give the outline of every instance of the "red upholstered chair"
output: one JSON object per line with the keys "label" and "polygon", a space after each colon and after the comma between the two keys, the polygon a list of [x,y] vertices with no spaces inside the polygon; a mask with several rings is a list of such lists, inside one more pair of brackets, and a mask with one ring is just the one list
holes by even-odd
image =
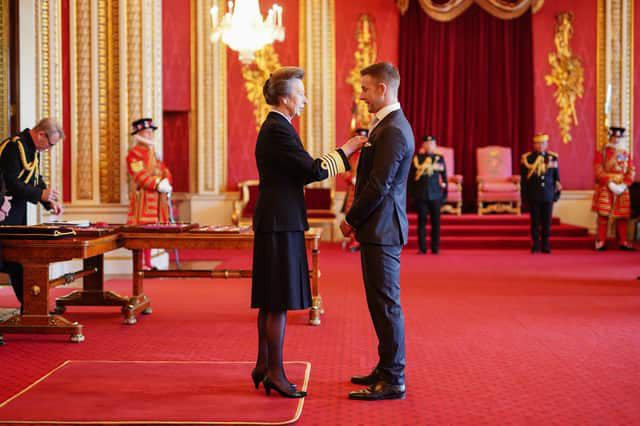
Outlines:
{"label": "red upholstered chair", "polygon": [[237,183],[241,193],[241,199],[234,201],[234,210],[232,214],[232,223],[238,226],[246,226],[251,224],[257,201],[259,190],[259,180],[248,180]]}
{"label": "red upholstered chair", "polygon": [[511,148],[499,146],[488,146],[477,149],[477,166],[478,174],[477,178],[478,188],[478,214],[493,212],[505,212],[519,214],[521,210],[520,191],[520,177],[512,174]]}
{"label": "red upholstered chair", "polygon": [[307,210],[307,216],[310,226],[328,224],[330,225],[330,231],[331,239],[333,239],[333,229],[337,216],[334,210],[334,191],[332,188],[312,187],[305,187],[305,202]]}
{"label": "red upholstered chair", "polygon": [[462,175],[454,174],[454,149],[446,147],[438,147],[438,151],[443,157],[445,162],[448,182],[447,181],[448,189],[447,187],[448,193],[446,202],[442,207],[440,211],[454,214],[461,215],[462,211],[462,185],[463,179]]}

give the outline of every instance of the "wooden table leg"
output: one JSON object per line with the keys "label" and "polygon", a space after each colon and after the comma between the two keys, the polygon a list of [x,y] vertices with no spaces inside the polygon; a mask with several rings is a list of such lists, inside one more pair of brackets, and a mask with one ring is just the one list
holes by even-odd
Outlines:
{"label": "wooden table leg", "polygon": [[143,282],[144,278],[143,261],[143,257],[142,250],[138,249],[132,249],[133,263],[133,293],[129,300],[128,304],[123,311],[125,317],[124,324],[134,325],[137,321],[136,314],[140,312],[144,314],[151,314],[152,310],[150,306],[150,301],[144,293],[144,287]]}
{"label": "wooden table leg", "polygon": [[319,293],[319,278],[320,274],[319,269],[319,249],[318,240],[314,239],[312,247],[312,268],[310,273],[311,277],[312,291],[312,306],[309,313],[309,323],[316,326],[321,324],[321,314],[324,313],[322,299]]}
{"label": "wooden table leg", "polygon": [[72,342],[79,343],[83,341],[82,326],[76,322],[71,322],[59,315],[49,315],[49,264],[34,264],[26,263],[22,265],[24,270],[23,287],[23,309],[24,313],[15,315],[0,324],[0,336],[4,333],[28,333],[51,334],[69,334]]}
{"label": "wooden table leg", "polygon": [[84,259],[83,264],[84,270],[91,270],[95,269],[97,272],[83,278],[83,289],[74,291],[67,295],[57,298],[56,303],[55,313],[60,314],[64,313],[67,306],[121,306],[123,311],[129,303],[129,298],[120,295],[112,291],[104,291],[104,255],[99,255],[90,258]]}

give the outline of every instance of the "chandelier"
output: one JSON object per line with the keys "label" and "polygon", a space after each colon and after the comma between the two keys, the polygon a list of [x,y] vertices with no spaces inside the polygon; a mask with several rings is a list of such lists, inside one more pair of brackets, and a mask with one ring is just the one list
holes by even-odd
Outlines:
{"label": "chandelier", "polygon": [[219,13],[218,6],[214,5],[210,10],[212,22],[211,39],[214,43],[221,39],[230,48],[239,53],[239,60],[245,64],[250,64],[254,59],[255,52],[262,49],[265,45],[284,40],[284,28],[282,24],[282,7],[276,4],[269,9],[266,19],[263,20],[258,0],[235,0],[235,6],[233,1],[228,1],[228,11],[219,22]]}

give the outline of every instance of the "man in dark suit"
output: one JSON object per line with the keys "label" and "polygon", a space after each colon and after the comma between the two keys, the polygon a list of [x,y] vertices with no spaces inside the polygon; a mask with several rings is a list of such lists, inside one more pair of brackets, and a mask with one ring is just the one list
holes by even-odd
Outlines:
{"label": "man in dark suit", "polygon": [[413,159],[413,165],[415,170],[413,196],[418,214],[418,233],[419,253],[427,254],[426,237],[427,214],[429,215],[431,226],[431,249],[433,254],[437,254],[439,250],[440,234],[440,207],[447,197],[447,178],[445,162],[443,156],[436,151],[436,139],[431,136],[425,136],[421,147]]}
{"label": "man in dark suit", "polygon": [[351,382],[369,387],[349,394],[350,399],[367,400],[400,399],[405,397],[404,369],[405,356],[404,318],[400,302],[400,254],[408,236],[408,223],[406,213],[407,180],[414,150],[413,132],[398,103],[397,96],[400,79],[397,69],[389,63],[377,63],[361,70],[362,93],[360,99],[366,102],[370,112],[375,114],[369,133],[369,140],[361,152],[358,168],[354,202],[341,225],[342,232],[347,236],[354,231],[361,248],[361,262],[367,302],[379,343],[378,347],[379,361],[375,369],[367,376],[353,376]]}
{"label": "man in dark suit", "polygon": [[[13,197],[11,210],[0,224],[7,225],[27,225],[27,202],[36,203],[40,202],[46,209],[57,215],[62,213],[62,205],[58,191],[54,188],[49,188],[40,173],[40,152],[48,150],[64,139],[64,133],[61,126],[55,119],[45,118],[38,122],[33,129],[26,129],[17,135],[4,140],[0,144],[0,170],[6,184],[7,194]],[[18,299],[22,304],[23,269],[20,264],[6,261],[1,271],[9,274],[14,291]]]}
{"label": "man in dark suit", "polygon": [[534,151],[523,154],[521,158],[521,200],[528,205],[530,212],[532,247],[530,252],[535,253],[541,250],[544,253],[549,254],[551,250],[549,239],[552,217],[553,203],[559,199],[561,188],[558,164],[558,154],[547,151],[549,137],[545,134],[539,134],[534,137]]}

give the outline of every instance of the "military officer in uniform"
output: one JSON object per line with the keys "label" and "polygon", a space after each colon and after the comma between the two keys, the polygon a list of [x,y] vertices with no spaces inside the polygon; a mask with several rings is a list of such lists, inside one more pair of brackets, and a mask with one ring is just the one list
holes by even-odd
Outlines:
{"label": "military officer in uniform", "polygon": [[[153,133],[157,128],[151,118],[143,118],[132,122],[132,135],[137,143],[129,151],[127,157],[127,169],[132,181],[130,187],[129,208],[127,224],[135,224],[168,223],[170,219],[169,214],[169,198],[172,191],[172,177],[168,167],[156,156]],[[151,270],[151,250],[143,250],[144,267]]]}
{"label": "military officer in uniform", "polygon": [[[64,133],[59,123],[51,118],[44,118],[38,122],[33,129],[27,128],[17,135],[4,140],[0,144],[0,169],[6,185],[7,195],[12,196],[11,209],[0,224],[7,225],[27,225],[27,202],[40,203],[55,215],[60,215],[63,210],[59,192],[54,188],[49,188],[40,174],[40,152],[48,150],[64,139]],[[11,284],[18,299],[22,305],[22,292],[23,270],[21,264],[10,262],[5,262],[2,271],[10,274]]]}
{"label": "military officer in uniform", "polygon": [[535,253],[541,250],[544,253],[550,253],[551,249],[549,240],[552,217],[553,203],[559,199],[561,188],[558,164],[558,154],[548,151],[548,134],[538,134],[533,137],[533,151],[523,154],[521,158],[521,191],[522,201],[528,205],[530,212],[532,245],[531,252]]}
{"label": "military officer in uniform", "polygon": [[596,181],[592,209],[598,216],[595,249],[601,251],[606,249],[606,241],[609,218],[613,219],[616,223],[617,236],[620,250],[634,251],[632,244],[627,241],[627,231],[628,223],[631,213],[629,187],[633,182],[635,174],[635,169],[629,153],[627,144],[628,140],[625,134],[625,128],[619,127],[609,127],[609,143],[603,148],[601,152],[597,152],[594,160]]}
{"label": "military officer in uniform", "polygon": [[414,175],[414,198],[418,215],[418,231],[419,253],[427,254],[426,236],[427,214],[429,215],[431,226],[431,250],[433,254],[439,253],[440,233],[440,218],[441,206],[447,197],[447,180],[446,167],[443,156],[437,152],[437,142],[433,136],[425,136],[421,146],[413,159]]}

